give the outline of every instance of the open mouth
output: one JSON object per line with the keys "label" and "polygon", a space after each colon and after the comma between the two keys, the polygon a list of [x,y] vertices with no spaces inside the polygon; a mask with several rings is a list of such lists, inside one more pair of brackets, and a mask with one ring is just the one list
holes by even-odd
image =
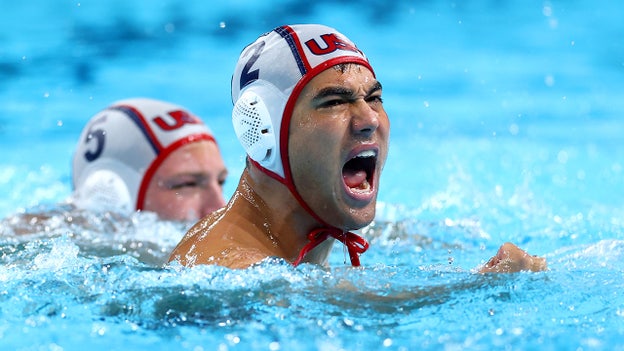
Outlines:
{"label": "open mouth", "polygon": [[377,152],[373,150],[366,150],[359,153],[348,161],[343,167],[342,172],[343,180],[346,185],[352,192],[361,193],[371,192],[373,187],[373,182],[376,162],[377,160]]}

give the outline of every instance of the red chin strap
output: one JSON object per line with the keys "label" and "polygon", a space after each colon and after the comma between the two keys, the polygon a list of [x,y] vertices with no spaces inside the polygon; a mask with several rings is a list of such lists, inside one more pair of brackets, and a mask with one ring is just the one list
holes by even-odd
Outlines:
{"label": "red chin strap", "polygon": [[293,263],[294,266],[299,265],[306,255],[316,247],[330,237],[330,236],[342,242],[347,248],[352,266],[360,266],[359,255],[365,252],[368,248],[369,244],[365,239],[358,235],[351,232],[345,232],[335,228],[320,228],[310,232],[308,235],[309,243],[304,246],[300,252],[297,258]]}

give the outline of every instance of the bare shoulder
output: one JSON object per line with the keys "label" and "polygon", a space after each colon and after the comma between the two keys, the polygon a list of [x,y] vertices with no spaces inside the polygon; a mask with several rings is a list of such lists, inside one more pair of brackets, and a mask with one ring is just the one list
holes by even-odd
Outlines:
{"label": "bare shoulder", "polygon": [[209,257],[218,249],[217,247],[223,245],[210,233],[220,224],[218,213],[214,213],[203,218],[190,228],[181,240],[170,254],[169,261],[177,260],[184,265],[192,265],[199,264],[198,259],[204,256]]}
{"label": "bare shoulder", "polygon": [[186,234],[170,255],[169,261],[178,260],[182,265],[191,266],[202,264],[210,264],[223,266],[231,268],[245,268],[268,257],[270,253],[254,244],[254,240],[247,240],[249,235],[237,222],[223,216],[223,212],[218,211],[197,222]]}
{"label": "bare shoulder", "polygon": [[221,222],[222,216],[218,215],[222,212],[221,211],[217,211],[212,214],[207,216],[200,220],[190,228],[181,240],[177,247],[179,247],[194,243],[206,239],[211,230]]}
{"label": "bare shoulder", "polygon": [[214,264],[235,269],[243,269],[261,261],[269,256],[269,254],[260,249],[251,247],[247,247],[233,246],[220,252],[220,256],[214,257]]}
{"label": "bare shoulder", "polygon": [[242,244],[234,240],[214,240],[213,237],[217,235],[213,233],[196,240],[190,239],[180,244],[175,248],[170,257],[170,261],[178,260],[182,265],[189,266],[193,266],[203,264],[224,266],[230,268],[246,268],[270,256],[270,253],[266,252],[262,249]]}

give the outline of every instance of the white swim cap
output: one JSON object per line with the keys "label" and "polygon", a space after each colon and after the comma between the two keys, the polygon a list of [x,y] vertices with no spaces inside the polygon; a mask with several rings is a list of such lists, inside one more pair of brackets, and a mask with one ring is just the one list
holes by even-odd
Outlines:
{"label": "white swim cap", "polygon": [[282,26],[264,34],[242,51],[232,77],[233,123],[236,134],[251,160],[266,173],[291,187],[292,183],[287,151],[290,121],[294,105],[302,89],[312,78],[328,68],[343,63],[356,63],[365,66],[374,73],[365,56],[349,39],[334,29],[323,25],[308,24],[302,25]]}
{"label": "white swim cap", "polygon": [[212,132],[199,118],[180,106],[161,101],[143,98],[138,98],[118,101],[93,116],[82,131],[73,159],[72,179],[74,189],[73,200],[79,208],[113,209],[130,211],[143,209],[146,190],[152,177],[162,162],[175,150],[186,144],[203,140],[214,140]]}

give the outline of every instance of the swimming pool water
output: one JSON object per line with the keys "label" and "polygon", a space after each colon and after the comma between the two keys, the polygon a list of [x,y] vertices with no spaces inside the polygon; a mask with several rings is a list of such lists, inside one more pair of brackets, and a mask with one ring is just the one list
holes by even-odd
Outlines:
{"label": "swimming pool water", "polygon": [[[296,1],[211,3],[199,1],[118,1],[105,2],[3,2],[0,19],[0,216],[5,218],[0,229],[0,350],[112,350],[117,349],[260,350],[494,350],[624,350],[624,274],[623,195],[624,75],[624,7],[617,1],[473,1],[318,2],[302,4]],[[241,272],[215,267],[161,266],[186,229],[186,224],[164,222],[147,213],[126,216],[83,214],[69,220],[61,203],[71,192],[69,167],[73,148],[85,120],[110,102],[132,96],[148,96],[180,103],[204,118],[216,134],[230,173],[225,195],[231,195],[245,162],[230,125],[229,77],[241,48],[260,34],[282,23],[323,22],[347,34],[369,57],[384,88],[384,102],[391,119],[391,149],[382,179],[376,223],[362,231],[372,244],[359,270],[347,266],[342,248],[336,244],[329,269],[306,265],[294,268],[282,262],[269,262]],[[475,274],[473,269],[488,259],[505,240],[548,258],[549,272],[492,276]],[[18,223],[14,213],[40,211],[52,215],[32,236],[14,236],[13,232],[31,223]]]}

